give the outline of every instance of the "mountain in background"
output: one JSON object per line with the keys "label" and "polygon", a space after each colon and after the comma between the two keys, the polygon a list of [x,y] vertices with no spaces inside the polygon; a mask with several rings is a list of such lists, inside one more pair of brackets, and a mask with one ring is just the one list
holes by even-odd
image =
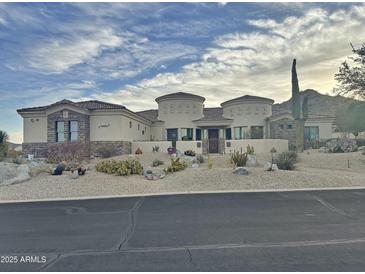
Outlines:
{"label": "mountain in background", "polygon": [[[346,107],[352,103],[358,101],[353,99],[337,95],[337,96],[324,95],[312,89],[308,89],[300,92],[300,96],[301,102],[305,96],[308,96],[308,108],[309,118],[335,118],[337,111]],[[287,100],[287,101],[273,105],[272,110],[274,115],[291,112],[291,99]]]}

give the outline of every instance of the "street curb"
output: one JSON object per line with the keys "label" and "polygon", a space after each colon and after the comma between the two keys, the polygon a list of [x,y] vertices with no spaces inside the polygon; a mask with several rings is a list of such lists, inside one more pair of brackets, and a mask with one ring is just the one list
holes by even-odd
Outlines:
{"label": "street curb", "polygon": [[44,202],[60,201],[64,201],[93,200],[101,199],[118,198],[126,198],[143,197],[164,196],[179,195],[196,194],[200,194],[239,193],[248,193],[283,192],[301,192],[312,191],[345,190],[365,190],[365,186],[356,186],[352,187],[338,187],[316,188],[307,188],[285,189],[256,189],[240,190],[202,191],[195,191],[175,192],[153,193],[136,194],[118,195],[95,196],[85,197],[78,197],[56,198],[35,199],[23,200],[0,200],[0,204],[19,203]]}

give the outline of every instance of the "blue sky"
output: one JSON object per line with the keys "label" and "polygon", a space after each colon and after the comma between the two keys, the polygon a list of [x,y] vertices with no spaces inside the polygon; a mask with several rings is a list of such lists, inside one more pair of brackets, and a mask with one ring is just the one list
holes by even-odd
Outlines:
{"label": "blue sky", "polygon": [[330,94],[335,84],[333,77],[339,65],[351,52],[350,41],[356,45],[364,42],[365,6],[361,3],[203,3],[47,3],[0,3],[0,128],[9,132],[12,141],[22,142],[22,121],[16,112],[16,108],[44,105],[66,98],[73,100],[97,99],[123,104],[133,111],[157,107],[154,98],[166,93],[182,91],[199,94],[207,98],[206,106],[218,106],[222,101],[247,94],[271,97],[277,102],[290,98],[290,69],[292,58],[297,57],[300,89],[311,88]]}

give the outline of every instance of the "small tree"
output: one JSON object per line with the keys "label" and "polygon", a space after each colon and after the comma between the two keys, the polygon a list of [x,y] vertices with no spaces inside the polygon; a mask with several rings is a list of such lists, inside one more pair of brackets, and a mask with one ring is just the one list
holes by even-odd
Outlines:
{"label": "small tree", "polygon": [[341,110],[336,113],[336,123],[340,131],[344,132],[351,133],[356,137],[360,132],[364,132],[365,130],[365,103],[361,102],[355,102],[350,105],[346,108]]}
{"label": "small tree", "polygon": [[335,74],[335,79],[338,83],[336,89],[335,87],[334,92],[340,95],[349,95],[365,99],[365,42],[361,47],[357,48],[350,44],[352,48],[353,56],[348,57],[352,64],[351,66],[347,61],[343,62],[339,68],[339,72]]}
{"label": "small tree", "polygon": [[7,144],[9,137],[7,133],[8,132],[6,132],[2,130],[0,130],[0,159],[4,158],[7,154]]}

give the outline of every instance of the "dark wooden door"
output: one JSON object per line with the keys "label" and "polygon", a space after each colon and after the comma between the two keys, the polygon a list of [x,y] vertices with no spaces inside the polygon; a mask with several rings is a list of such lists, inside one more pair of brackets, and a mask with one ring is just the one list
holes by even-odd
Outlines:
{"label": "dark wooden door", "polygon": [[218,153],[219,151],[219,130],[217,129],[208,129],[208,133],[209,147],[209,153]]}

